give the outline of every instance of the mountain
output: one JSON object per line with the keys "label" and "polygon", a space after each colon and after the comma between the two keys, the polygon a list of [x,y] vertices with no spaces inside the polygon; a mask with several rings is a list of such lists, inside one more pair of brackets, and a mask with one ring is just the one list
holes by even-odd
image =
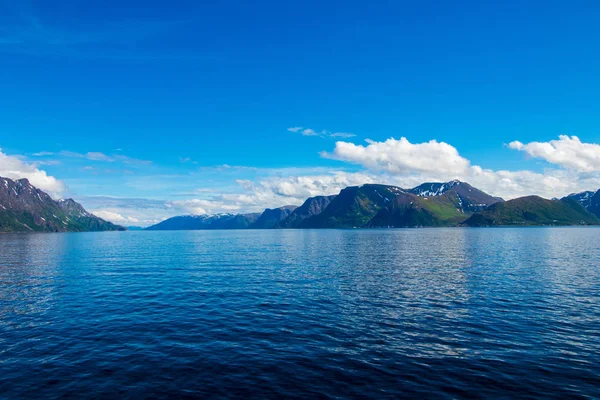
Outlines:
{"label": "mountain", "polygon": [[285,206],[274,209],[267,209],[262,213],[240,214],[193,215],[179,216],[173,217],[145,229],[147,230],[204,230],[227,229],[267,229],[276,227],[279,223],[290,215],[296,207],[294,206]]}
{"label": "mountain", "polygon": [[452,181],[445,183],[426,183],[410,190],[405,190],[394,186],[376,185],[364,185],[360,187],[352,187],[344,189],[325,209],[321,214],[309,218],[300,223],[300,227],[322,228],[326,227],[400,227],[437,226],[451,226],[461,223],[476,211],[483,209],[492,204],[503,201],[501,198],[493,197],[463,182],[457,181]]}
{"label": "mountain", "polygon": [[196,215],[178,216],[170,218],[155,225],[146,228],[146,230],[203,230],[226,229],[247,229],[259,218],[260,214],[255,213],[253,214],[238,214]]}
{"label": "mountain", "polygon": [[597,217],[600,218],[600,190],[598,190],[590,199],[589,203],[587,207],[585,207],[586,209]]}
{"label": "mountain", "polygon": [[382,209],[371,219],[367,225],[369,227],[413,227],[436,226],[453,226],[465,220],[471,213],[466,214],[461,208],[463,204],[458,196],[454,193],[448,193],[441,195],[425,198],[409,192],[399,193],[386,207]]}
{"label": "mountain", "polygon": [[403,189],[393,186],[374,184],[366,184],[361,186],[348,187],[342,190],[329,204],[321,213],[313,216],[302,221],[299,226],[301,228],[349,228],[366,226],[373,217],[383,208],[393,201],[398,193],[406,193]]}
{"label": "mountain", "polygon": [[588,211],[593,214],[600,219],[600,190],[596,191],[597,192],[588,191],[572,194],[565,197],[564,199],[572,199],[576,201],[583,207]]}
{"label": "mountain", "polygon": [[583,208],[588,209],[592,203],[592,197],[596,194],[592,191],[586,191],[578,193],[573,193],[565,197],[565,198],[569,198],[574,200],[578,202]]}
{"label": "mountain", "polygon": [[495,203],[505,201],[501,198],[492,196],[478,189],[473,187],[467,183],[456,180],[444,183],[425,183],[410,190],[410,192],[424,198],[428,198],[442,196],[453,196],[458,202],[458,208],[464,213],[471,213],[481,211],[487,207]]}
{"label": "mountain", "polygon": [[507,201],[496,203],[484,210],[475,214],[465,221],[462,225],[467,226],[535,226],[558,225],[596,225],[600,224],[600,220],[594,215],[583,208],[578,201],[570,198],[566,198],[558,200],[549,200],[536,196],[529,196]]}
{"label": "mountain", "polygon": [[298,228],[302,222],[306,219],[319,214],[327,207],[336,196],[332,195],[333,196],[318,196],[309,198],[299,207],[294,210],[287,218],[280,222],[279,227],[282,228]]}
{"label": "mountain", "polygon": [[249,227],[252,229],[269,229],[277,227],[281,221],[285,220],[297,207],[295,206],[284,206],[279,208],[271,209],[265,209],[258,219]]}
{"label": "mountain", "polygon": [[86,211],[83,206],[72,199],[66,199],[57,201],[59,206],[71,220],[71,221],[84,228],[85,231],[102,231],[125,230],[125,228],[116,225],[102,219]]}
{"label": "mountain", "polygon": [[38,232],[97,231],[125,230],[124,228],[101,219],[88,212],[78,203],[71,199],[55,201],[46,193],[36,188],[26,179],[22,179],[14,181],[8,178],[0,178],[0,232],[22,232],[34,231]]}
{"label": "mountain", "polygon": [[455,180],[443,183],[425,183],[409,190],[394,186],[375,184],[347,187],[336,196],[318,196],[307,199],[300,207],[288,206],[266,210],[260,214],[205,216],[185,216],[171,218],[147,229],[153,230],[166,229],[232,229],[313,228],[406,227],[536,225],[591,225],[600,224],[600,191],[575,194],[561,200],[548,200],[535,196],[524,197],[505,202],[502,198],[492,196],[464,182]]}

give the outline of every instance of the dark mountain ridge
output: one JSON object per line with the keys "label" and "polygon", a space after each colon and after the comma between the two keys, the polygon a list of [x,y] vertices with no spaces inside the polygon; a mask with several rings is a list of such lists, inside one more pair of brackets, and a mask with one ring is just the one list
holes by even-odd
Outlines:
{"label": "dark mountain ridge", "polygon": [[331,202],[337,196],[333,195],[331,196],[317,196],[309,198],[299,207],[294,210],[287,218],[280,222],[278,227],[283,228],[298,228],[303,221],[313,216],[320,214]]}
{"label": "dark mountain ridge", "polygon": [[55,201],[49,195],[33,186],[27,179],[21,179],[14,181],[8,178],[0,178],[0,232],[69,232],[124,230],[124,228],[104,220],[88,212],[78,203],[71,199]]}
{"label": "dark mountain ridge", "polygon": [[286,206],[281,207],[273,209],[266,208],[263,212],[258,218],[250,227],[252,229],[269,229],[277,227],[281,222],[290,216],[297,207],[298,206]]}
{"label": "dark mountain ridge", "polygon": [[595,192],[589,191],[567,195],[564,199],[571,199],[578,202],[582,207],[600,219],[600,190]]}

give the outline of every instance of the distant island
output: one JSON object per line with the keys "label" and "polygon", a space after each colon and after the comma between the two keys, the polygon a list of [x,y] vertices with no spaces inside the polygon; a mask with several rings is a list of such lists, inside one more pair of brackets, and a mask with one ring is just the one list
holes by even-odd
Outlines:
{"label": "distant island", "polygon": [[98,231],[122,231],[126,229],[104,220],[88,212],[78,203],[71,199],[67,199],[55,201],[46,193],[36,188],[26,179],[13,180],[0,177],[0,232],[75,232]]}
{"label": "distant island", "polygon": [[[289,205],[273,209],[266,208],[262,213],[176,216],[149,227],[144,230],[205,230],[228,229],[291,229],[350,228],[460,227],[600,225],[600,191],[572,194],[560,199],[546,199],[536,196],[529,196],[505,201],[501,198],[492,196],[464,182],[455,180],[443,183],[425,183],[411,189],[405,189],[394,186],[375,184],[347,187],[336,195],[310,197],[300,207]],[[54,201],[49,195],[33,186],[27,179],[13,180],[0,177],[0,232],[56,232],[121,231],[125,228],[104,220],[88,212],[78,203],[71,199]],[[131,230],[142,230],[139,226]]]}

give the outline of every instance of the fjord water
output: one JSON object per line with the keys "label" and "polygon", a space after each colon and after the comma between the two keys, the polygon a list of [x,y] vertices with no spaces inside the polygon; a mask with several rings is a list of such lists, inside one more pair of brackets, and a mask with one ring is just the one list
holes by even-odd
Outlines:
{"label": "fjord water", "polygon": [[453,398],[468,397],[589,398],[600,397],[600,228],[534,228],[454,229],[360,230],[298,230],[130,232],[0,235],[0,398],[27,398],[90,397],[103,398],[230,397],[379,398],[396,397]]}

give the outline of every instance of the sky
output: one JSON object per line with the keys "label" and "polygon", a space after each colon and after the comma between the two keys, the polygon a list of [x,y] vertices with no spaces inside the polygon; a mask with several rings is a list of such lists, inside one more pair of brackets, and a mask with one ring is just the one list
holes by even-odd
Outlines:
{"label": "sky", "polygon": [[377,182],[409,188],[426,181],[463,180],[491,194],[510,198],[533,194],[550,198],[600,187],[600,23],[600,4],[592,1],[342,1],[168,1],[0,0],[0,176],[27,179],[56,198],[72,197],[99,216],[121,224],[148,226],[172,215],[259,211],[265,208],[301,203],[309,196],[338,193],[345,186]]}

